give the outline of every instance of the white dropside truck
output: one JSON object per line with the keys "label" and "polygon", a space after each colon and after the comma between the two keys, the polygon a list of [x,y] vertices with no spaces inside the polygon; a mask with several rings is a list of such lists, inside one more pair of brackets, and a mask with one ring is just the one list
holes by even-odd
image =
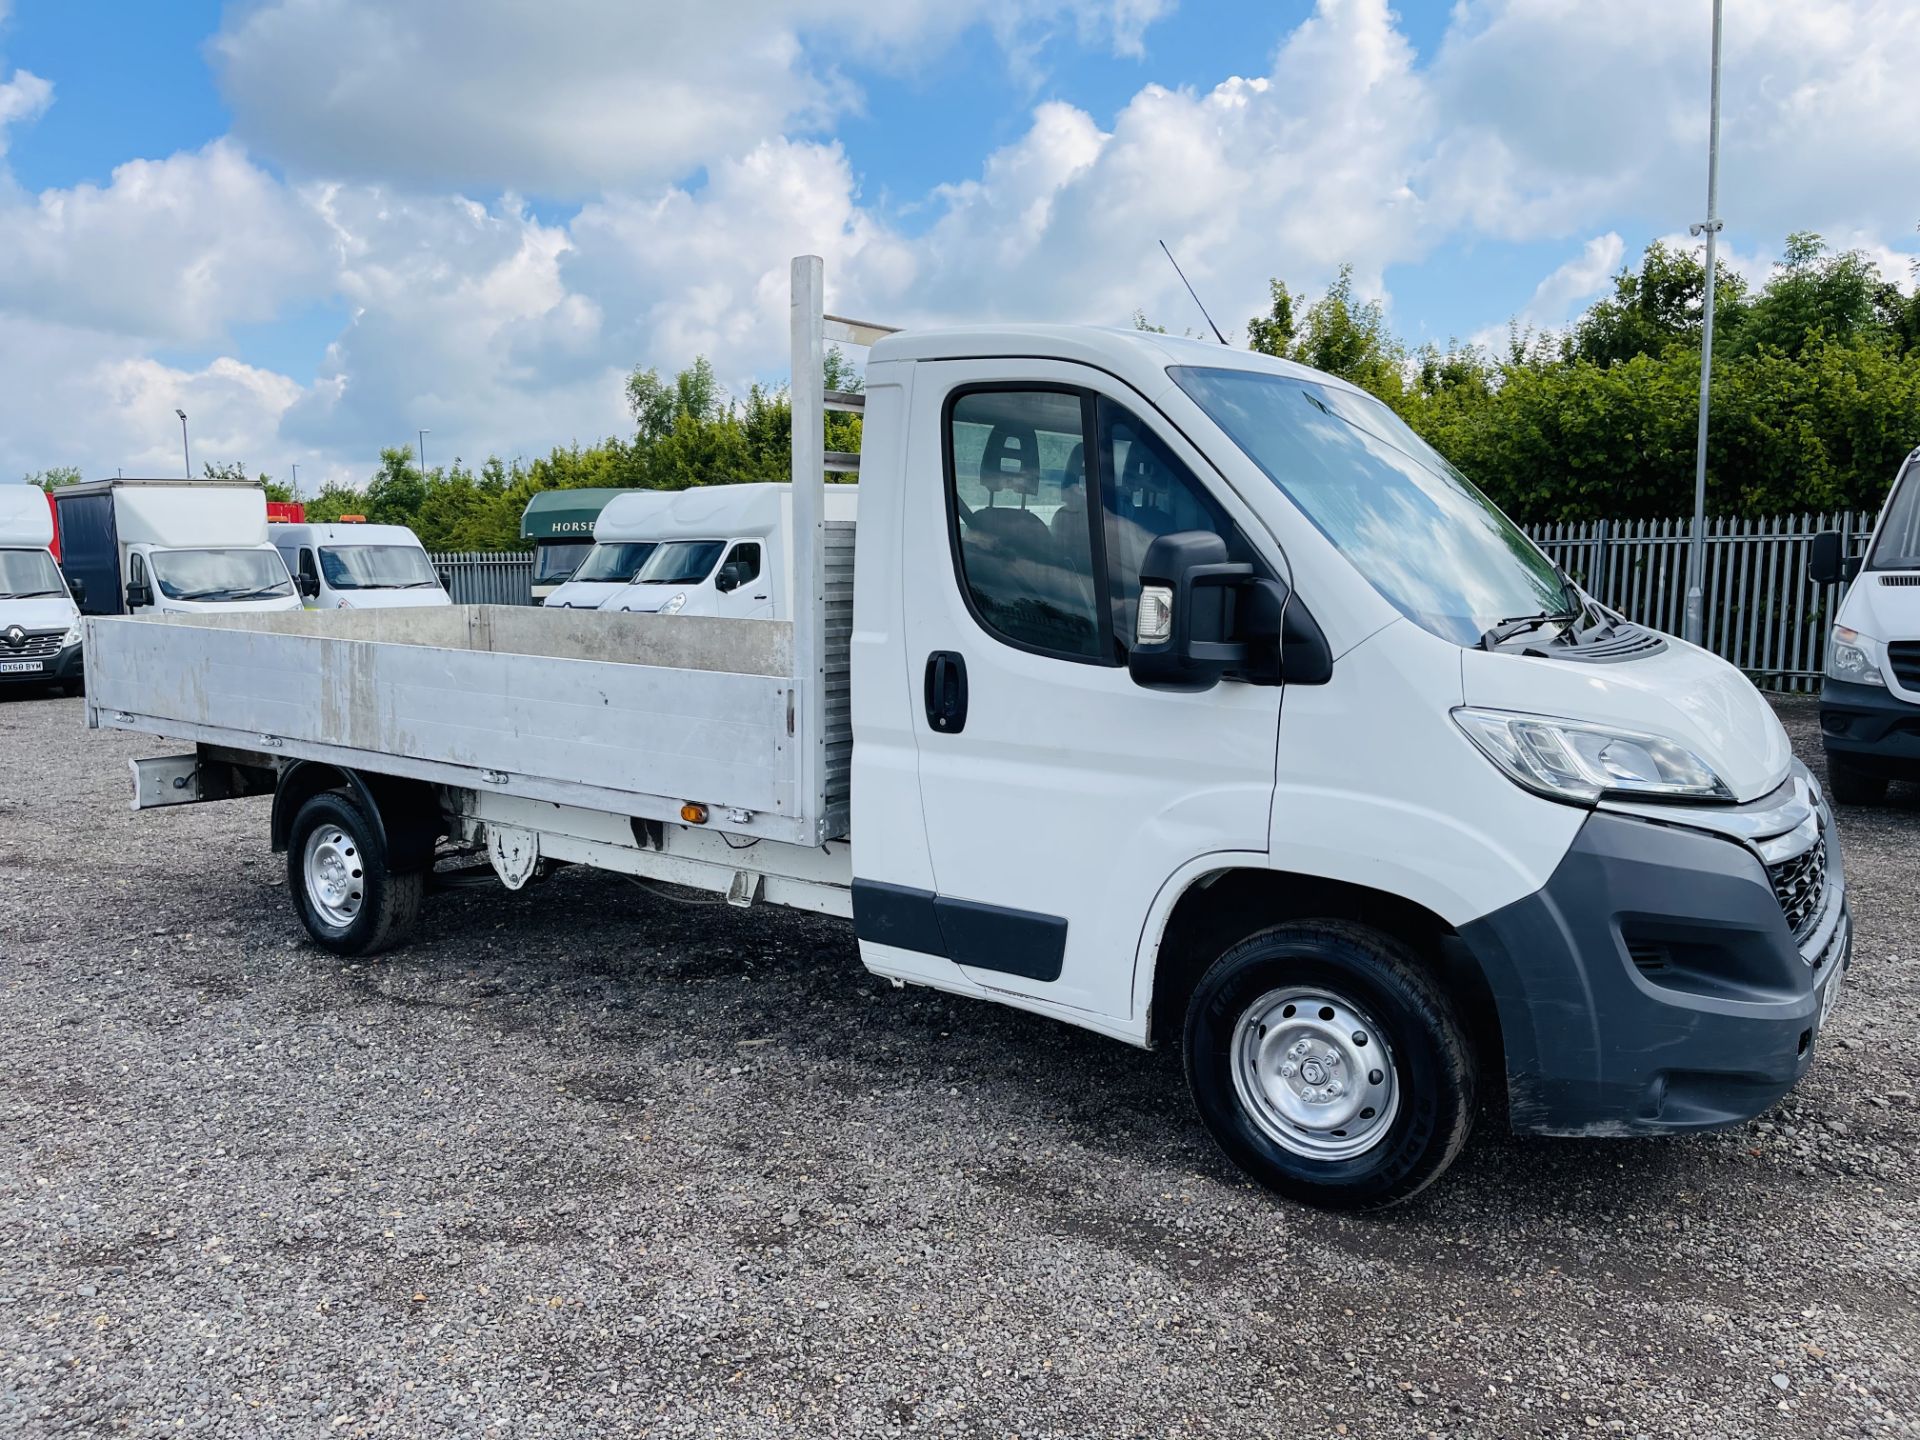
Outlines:
{"label": "white dropside truck", "polygon": [[55,683],[75,694],[83,685],[83,653],[79,608],[49,548],[55,537],[48,493],[30,484],[0,484],[0,688]]}
{"label": "white dropside truck", "polygon": [[[293,901],[317,944],[348,955],[392,945],[416,919],[439,846],[481,851],[510,888],[554,862],[583,864],[851,918],[865,966],[881,975],[1030,1009],[1137,1044],[1180,1043],[1201,1119],[1237,1164],[1287,1196],[1350,1208],[1403,1200],[1443,1172],[1467,1138],[1482,1085],[1503,1086],[1521,1132],[1618,1136],[1725,1127],[1771,1106],[1805,1071],[1849,957],[1850,933],[1839,852],[1824,797],[1753,686],[1718,658],[1599,607],[1390,411],[1343,381],[1254,354],[1143,332],[1036,326],[899,334],[822,315],[820,261],[794,265],[794,606],[789,620],[491,608],[89,621],[89,723],[193,741],[185,754],[133,762],[136,807],[270,790]],[[825,455],[822,407],[860,401],[820,389],[823,341],[871,345],[860,457]],[[823,469],[859,464],[859,532],[826,518]]]}

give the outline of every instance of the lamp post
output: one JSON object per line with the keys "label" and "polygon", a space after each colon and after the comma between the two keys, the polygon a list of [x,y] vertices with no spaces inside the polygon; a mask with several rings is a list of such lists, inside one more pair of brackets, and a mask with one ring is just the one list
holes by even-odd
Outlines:
{"label": "lamp post", "polygon": [[291,465],[291,487],[294,500],[298,501],[299,497],[298,480],[298,463],[294,461]]}
{"label": "lamp post", "polygon": [[185,465],[185,478],[192,480],[190,453],[188,445],[187,422],[187,416],[183,409],[176,408],[176,414],[180,421],[182,429],[183,457]]}
{"label": "lamp post", "polygon": [[1708,200],[1706,221],[1690,226],[1690,234],[1696,237],[1704,233],[1706,241],[1701,370],[1696,455],[1695,499],[1688,564],[1688,583],[1684,619],[1684,638],[1695,645],[1702,642],[1704,628],[1703,601],[1707,447],[1716,280],[1716,241],[1722,225],[1717,209],[1717,174],[1720,122],[1720,81],[1722,29],[1722,0],[1713,0]]}
{"label": "lamp post", "polygon": [[420,471],[424,479],[427,472],[424,451],[424,436],[431,431],[423,428],[418,431],[419,442],[418,457]]}

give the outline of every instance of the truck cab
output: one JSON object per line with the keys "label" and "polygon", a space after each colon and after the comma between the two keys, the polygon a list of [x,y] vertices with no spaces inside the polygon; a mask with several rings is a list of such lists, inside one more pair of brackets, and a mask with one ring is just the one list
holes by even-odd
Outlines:
{"label": "truck cab", "polygon": [[[608,611],[745,618],[786,619],[792,611],[792,500],[790,484],[773,482],[709,486],[615,502],[631,508],[614,521],[621,531],[652,545],[626,584],[610,591],[599,607]],[[828,522],[855,521],[858,500],[857,485],[838,484],[825,487],[825,515]],[[611,505],[602,522],[617,513]],[[643,498],[654,502],[641,508]]]}
{"label": "truck cab", "polygon": [[1920,448],[1902,462],[1862,558],[1845,555],[1842,535],[1832,531],[1814,537],[1808,572],[1815,584],[1846,586],[1828,641],[1820,701],[1822,739],[1833,793],[1842,804],[1873,804],[1883,800],[1890,781],[1920,781]]}
{"label": "truck cab", "polygon": [[83,684],[83,654],[79,609],[51,550],[56,536],[47,494],[35,485],[13,484],[0,486],[0,686],[58,684],[72,693]]}
{"label": "truck cab", "polygon": [[270,542],[282,557],[306,609],[397,608],[449,605],[450,599],[418,537],[406,526],[340,522],[332,523],[269,523]]}

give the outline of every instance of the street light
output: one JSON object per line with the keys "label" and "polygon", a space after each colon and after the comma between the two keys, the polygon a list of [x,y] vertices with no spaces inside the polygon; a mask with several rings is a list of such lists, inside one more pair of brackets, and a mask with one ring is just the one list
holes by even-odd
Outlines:
{"label": "street light", "polygon": [[1707,219],[1689,227],[1691,236],[1706,235],[1705,277],[1699,410],[1696,444],[1696,488],[1688,566],[1688,585],[1684,617],[1684,639],[1699,645],[1703,636],[1704,537],[1706,498],[1706,450],[1709,424],[1710,384],[1716,283],[1716,239],[1723,226],[1717,211],[1717,171],[1720,124],[1720,85],[1722,22],[1722,0],[1714,0],[1712,29],[1711,100]]}
{"label": "street light", "polygon": [[296,502],[299,498],[298,481],[298,463],[294,462],[291,466],[292,479],[291,484],[293,497]]}
{"label": "street light", "polygon": [[418,455],[419,467],[424,478],[426,472],[426,464],[424,450],[424,436],[432,431],[423,428],[418,431],[419,443]]}
{"label": "street light", "polygon": [[183,409],[176,408],[176,414],[180,421],[182,429],[183,457],[185,464],[185,475],[187,479],[192,480],[191,465],[187,434],[187,416]]}

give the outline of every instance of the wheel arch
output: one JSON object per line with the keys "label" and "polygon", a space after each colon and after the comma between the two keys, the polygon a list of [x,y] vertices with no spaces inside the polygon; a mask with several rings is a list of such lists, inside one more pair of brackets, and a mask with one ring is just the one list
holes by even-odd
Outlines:
{"label": "wheel arch", "polygon": [[403,872],[431,867],[437,842],[444,830],[436,788],[421,781],[367,774],[318,761],[295,761],[281,772],[275,792],[270,825],[272,850],[286,851],[294,821],[302,806],[316,794],[342,790],[351,795],[368,814],[392,869]]}
{"label": "wheel arch", "polygon": [[1146,1042],[1156,1047],[1181,1037],[1188,1005],[1201,974],[1228,946],[1266,927],[1293,919],[1338,919],[1370,926],[1404,942],[1419,956],[1454,1003],[1484,1066],[1504,1065],[1504,1045],[1491,989],[1479,964],[1452,926],[1428,908],[1392,893],[1326,877],[1279,870],[1218,856],[1174,878],[1153,912],[1161,919],[1136,974],[1136,1015],[1144,1003]]}

